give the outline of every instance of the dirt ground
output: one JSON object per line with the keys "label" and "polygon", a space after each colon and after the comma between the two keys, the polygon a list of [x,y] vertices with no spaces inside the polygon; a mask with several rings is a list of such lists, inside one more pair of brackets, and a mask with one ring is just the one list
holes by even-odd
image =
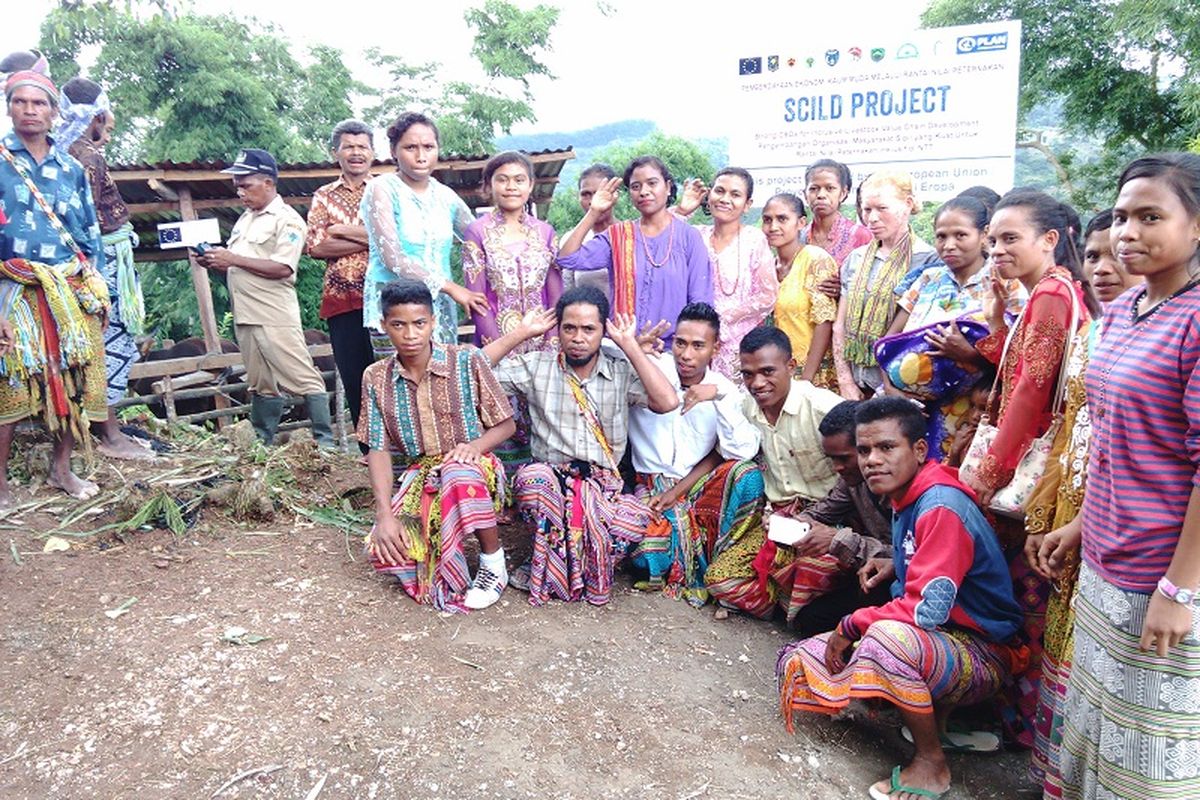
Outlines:
{"label": "dirt ground", "polygon": [[[357,540],[340,530],[281,514],[267,523],[239,523],[207,507],[183,537],[159,529],[71,540],[70,551],[43,553],[44,537],[58,517],[35,513],[1,529],[0,597],[0,795],[4,798],[541,798],[857,798],[908,754],[894,717],[835,720],[805,716],[790,735],[779,716],[773,675],[774,655],[787,636],[779,626],[735,617],[723,620],[660,596],[635,593],[622,575],[608,607],[556,603],[538,610],[514,589],[488,612],[449,616],[415,604],[364,564]],[[1023,753],[952,757],[958,800],[1029,797]],[[352,460],[306,487],[314,503],[326,503],[366,480]],[[522,530],[506,529],[506,545],[517,558],[529,549]],[[118,480],[102,467],[97,474],[102,484]]]}

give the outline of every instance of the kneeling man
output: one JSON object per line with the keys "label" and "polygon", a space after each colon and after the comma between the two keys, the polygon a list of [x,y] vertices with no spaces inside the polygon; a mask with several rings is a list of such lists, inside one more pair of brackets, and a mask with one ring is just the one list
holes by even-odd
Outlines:
{"label": "kneeling man", "polygon": [[974,493],[957,479],[955,472],[927,459],[926,422],[919,408],[904,398],[884,397],[868,400],[856,409],[856,447],[860,467],[872,492],[889,495],[895,512],[892,528],[894,599],[883,606],[862,608],[843,618],[835,631],[789,645],[780,652],[777,668],[782,708],[791,730],[795,710],[836,714],[855,698],[883,698],[898,707],[917,749],[912,763],[870,788],[871,798],[939,797],[948,792],[951,778],[940,738],[952,707],[980,702],[995,694],[1009,676],[1023,668],[1028,650],[1016,643],[1023,616],[1014,597],[1008,567],[995,534],[978,507]]}
{"label": "kneeling man", "polygon": [[676,322],[671,355],[650,356],[677,391],[682,408],[661,415],[640,407],[630,410],[630,445],[638,482],[637,494],[660,516],[651,522],[631,561],[649,572],[649,580],[635,585],[640,589],[661,589],[672,598],[682,596],[697,608],[708,600],[703,577],[710,559],[722,549],[732,531],[749,522],[763,493],[761,470],[751,460],[759,449],[759,434],[741,411],[742,395],[729,379],[708,367],[719,344],[720,320],[715,308],[705,302],[685,305]]}
{"label": "kneeling man", "polygon": [[[395,575],[407,593],[416,600],[442,610],[483,609],[496,602],[508,580],[504,557],[498,538],[496,514],[502,505],[505,480],[502,466],[491,451],[515,432],[512,410],[491,369],[488,358],[476,348],[440,344],[431,339],[435,327],[432,295],[423,283],[405,278],[382,287],[381,298],[383,325],[397,355],[375,362],[364,371],[362,411],[358,429],[358,440],[369,447],[367,459],[376,506],[376,522],[368,541],[368,551],[375,570]],[[471,587],[463,540],[473,532],[480,542],[480,565]],[[393,481],[393,453],[401,459],[404,467],[397,480]]]}
{"label": "kneeling man", "polygon": [[[639,346],[634,319],[621,314],[607,323],[608,301],[600,290],[589,286],[572,289],[561,296],[553,313],[530,313],[516,329],[483,348],[496,365],[496,375],[505,393],[522,396],[529,404],[532,462],[517,469],[514,482],[515,501],[523,518],[534,525],[534,548],[528,578],[531,605],[542,605],[551,597],[600,605],[608,602],[614,564],[641,540],[654,512],[634,496],[621,494],[623,482],[617,469],[626,448],[629,407],[647,407],[658,414],[675,409],[679,403],[675,390]],[[557,322],[562,352],[537,351],[501,359],[523,341],[543,334]],[[600,348],[605,330],[626,357],[613,356]],[[526,582],[522,567],[519,584]]]}

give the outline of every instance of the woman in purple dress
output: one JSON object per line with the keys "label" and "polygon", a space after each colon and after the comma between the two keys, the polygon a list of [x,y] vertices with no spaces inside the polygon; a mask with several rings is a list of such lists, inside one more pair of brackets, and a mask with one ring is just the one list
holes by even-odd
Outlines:
{"label": "woman in purple dress", "polygon": [[[558,262],[563,269],[588,270],[609,269],[612,289],[612,313],[633,314],[642,323],[666,322],[665,342],[668,346],[672,340],[676,318],[685,305],[695,302],[713,303],[713,273],[706,244],[698,231],[669,210],[675,201],[676,185],[666,165],[655,156],[641,156],[629,164],[622,179],[612,178],[594,195],[588,212],[561,244]],[[597,217],[613,207],[622,182],[628,190],[640,217],[636,220],[616,223],[605,232],[582,244]]]}

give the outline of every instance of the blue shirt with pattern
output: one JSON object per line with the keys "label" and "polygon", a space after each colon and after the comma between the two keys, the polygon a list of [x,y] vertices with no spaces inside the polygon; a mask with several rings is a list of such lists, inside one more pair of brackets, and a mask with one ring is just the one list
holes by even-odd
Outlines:
{"label": "blue shirt with pattern", "polygon": [[[92,194],[84,169],[76,159],[52,148],[39,164],[14,132],[3,137],[3,144],[23,166],[73,238],[78,247],[93,263],[101,249],[100,232]],[[22,177],[7,160],[0,158],[0,209],[6,222],[0,228],[0,259],[22,258],[52,265],[69,261],[74,255],[73,249],[64,242]]]}

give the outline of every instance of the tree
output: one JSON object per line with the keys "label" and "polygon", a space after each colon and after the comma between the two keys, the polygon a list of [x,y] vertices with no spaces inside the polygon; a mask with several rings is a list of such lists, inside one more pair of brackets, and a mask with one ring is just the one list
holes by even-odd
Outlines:
{"label": "tree", "polygon": [[106,86],[118,115],[112,152],[116,160],[162,160],[229,159],[242,146],[253,145],[268,149],[281,160],[319,159],[326,151],[323,142],[333,124],[351,115],[351,96],[366,89],[353,80],[338,51],[322,45],[309,50],[310,66],[302,67],[274,27],[225,15],[170,15],[156,5],[108,1],[89,5],[65,2],[50,12],[42,23],[40,46],[51,61],[52,74],[61,81],[80,72],[79,57],[84,48],[98,48],[91,76]]}
{"label": "tree", "polygon": [[464,19],[475,32],[471,54],[478,62],[486,79],[482,86],[457,80],[438,87],[438,74],[442,65],[435,63],[409,64],[400,57],[373,49],[367,53],[376,65],[387,69],[392,83],[376,93],[380,101],[367,111],[367,118],[376,124],[385,125],[405,110],[420,110],[433,116],[438,123],[443,153],[476,154],[492,152],[496,135],[507,134],[518,123],[535,121],[529,80],[534,76],[554,77],[541,58],[550,48],[550,38],[559,15],[558,8],[539,4],[526,12],[505,0],[484,0],[482,7],[467,9]]}
{"label": "tree", "polygon": [[[634,144],[613,146],[599,151],[595,157],[596,162],[609,164],[620,176],[628,164],[638,156],[650,154],[662,159],[679,185],[689,178],[700,178],[710,184],[716,171],[709,156],[699,147],[689,140],[656,131]],[[560,234],[575,228],[584,215],[577,202],[577,185],[575,181],[559,182],[546,219]],[[614,213],[617,219],[632,219],[637,217],[637,213],[629,199],[628,192],[622,192]]]}
{"label": "tree", "polygon": [[[1182,149],[1200,130],[1200,5],[1193,0],[934,0],[922,16],[922,24],[930,27],[987,22],[1002,19],[1020,19],[1023,24],[1020,101],[1022,124],[1017,146],[1041,152],[1058,174],[1061,185],[1079,202],[1095,196],[1097,184],[1107,193],[1121,161],[1147,150]],[[1046,99],[1061,101],[1062,134],[1098,137],[1103,148],[1098,158],[1084,163],[1058,145],[1048,129],[1027,125],[1029,115]]]}

